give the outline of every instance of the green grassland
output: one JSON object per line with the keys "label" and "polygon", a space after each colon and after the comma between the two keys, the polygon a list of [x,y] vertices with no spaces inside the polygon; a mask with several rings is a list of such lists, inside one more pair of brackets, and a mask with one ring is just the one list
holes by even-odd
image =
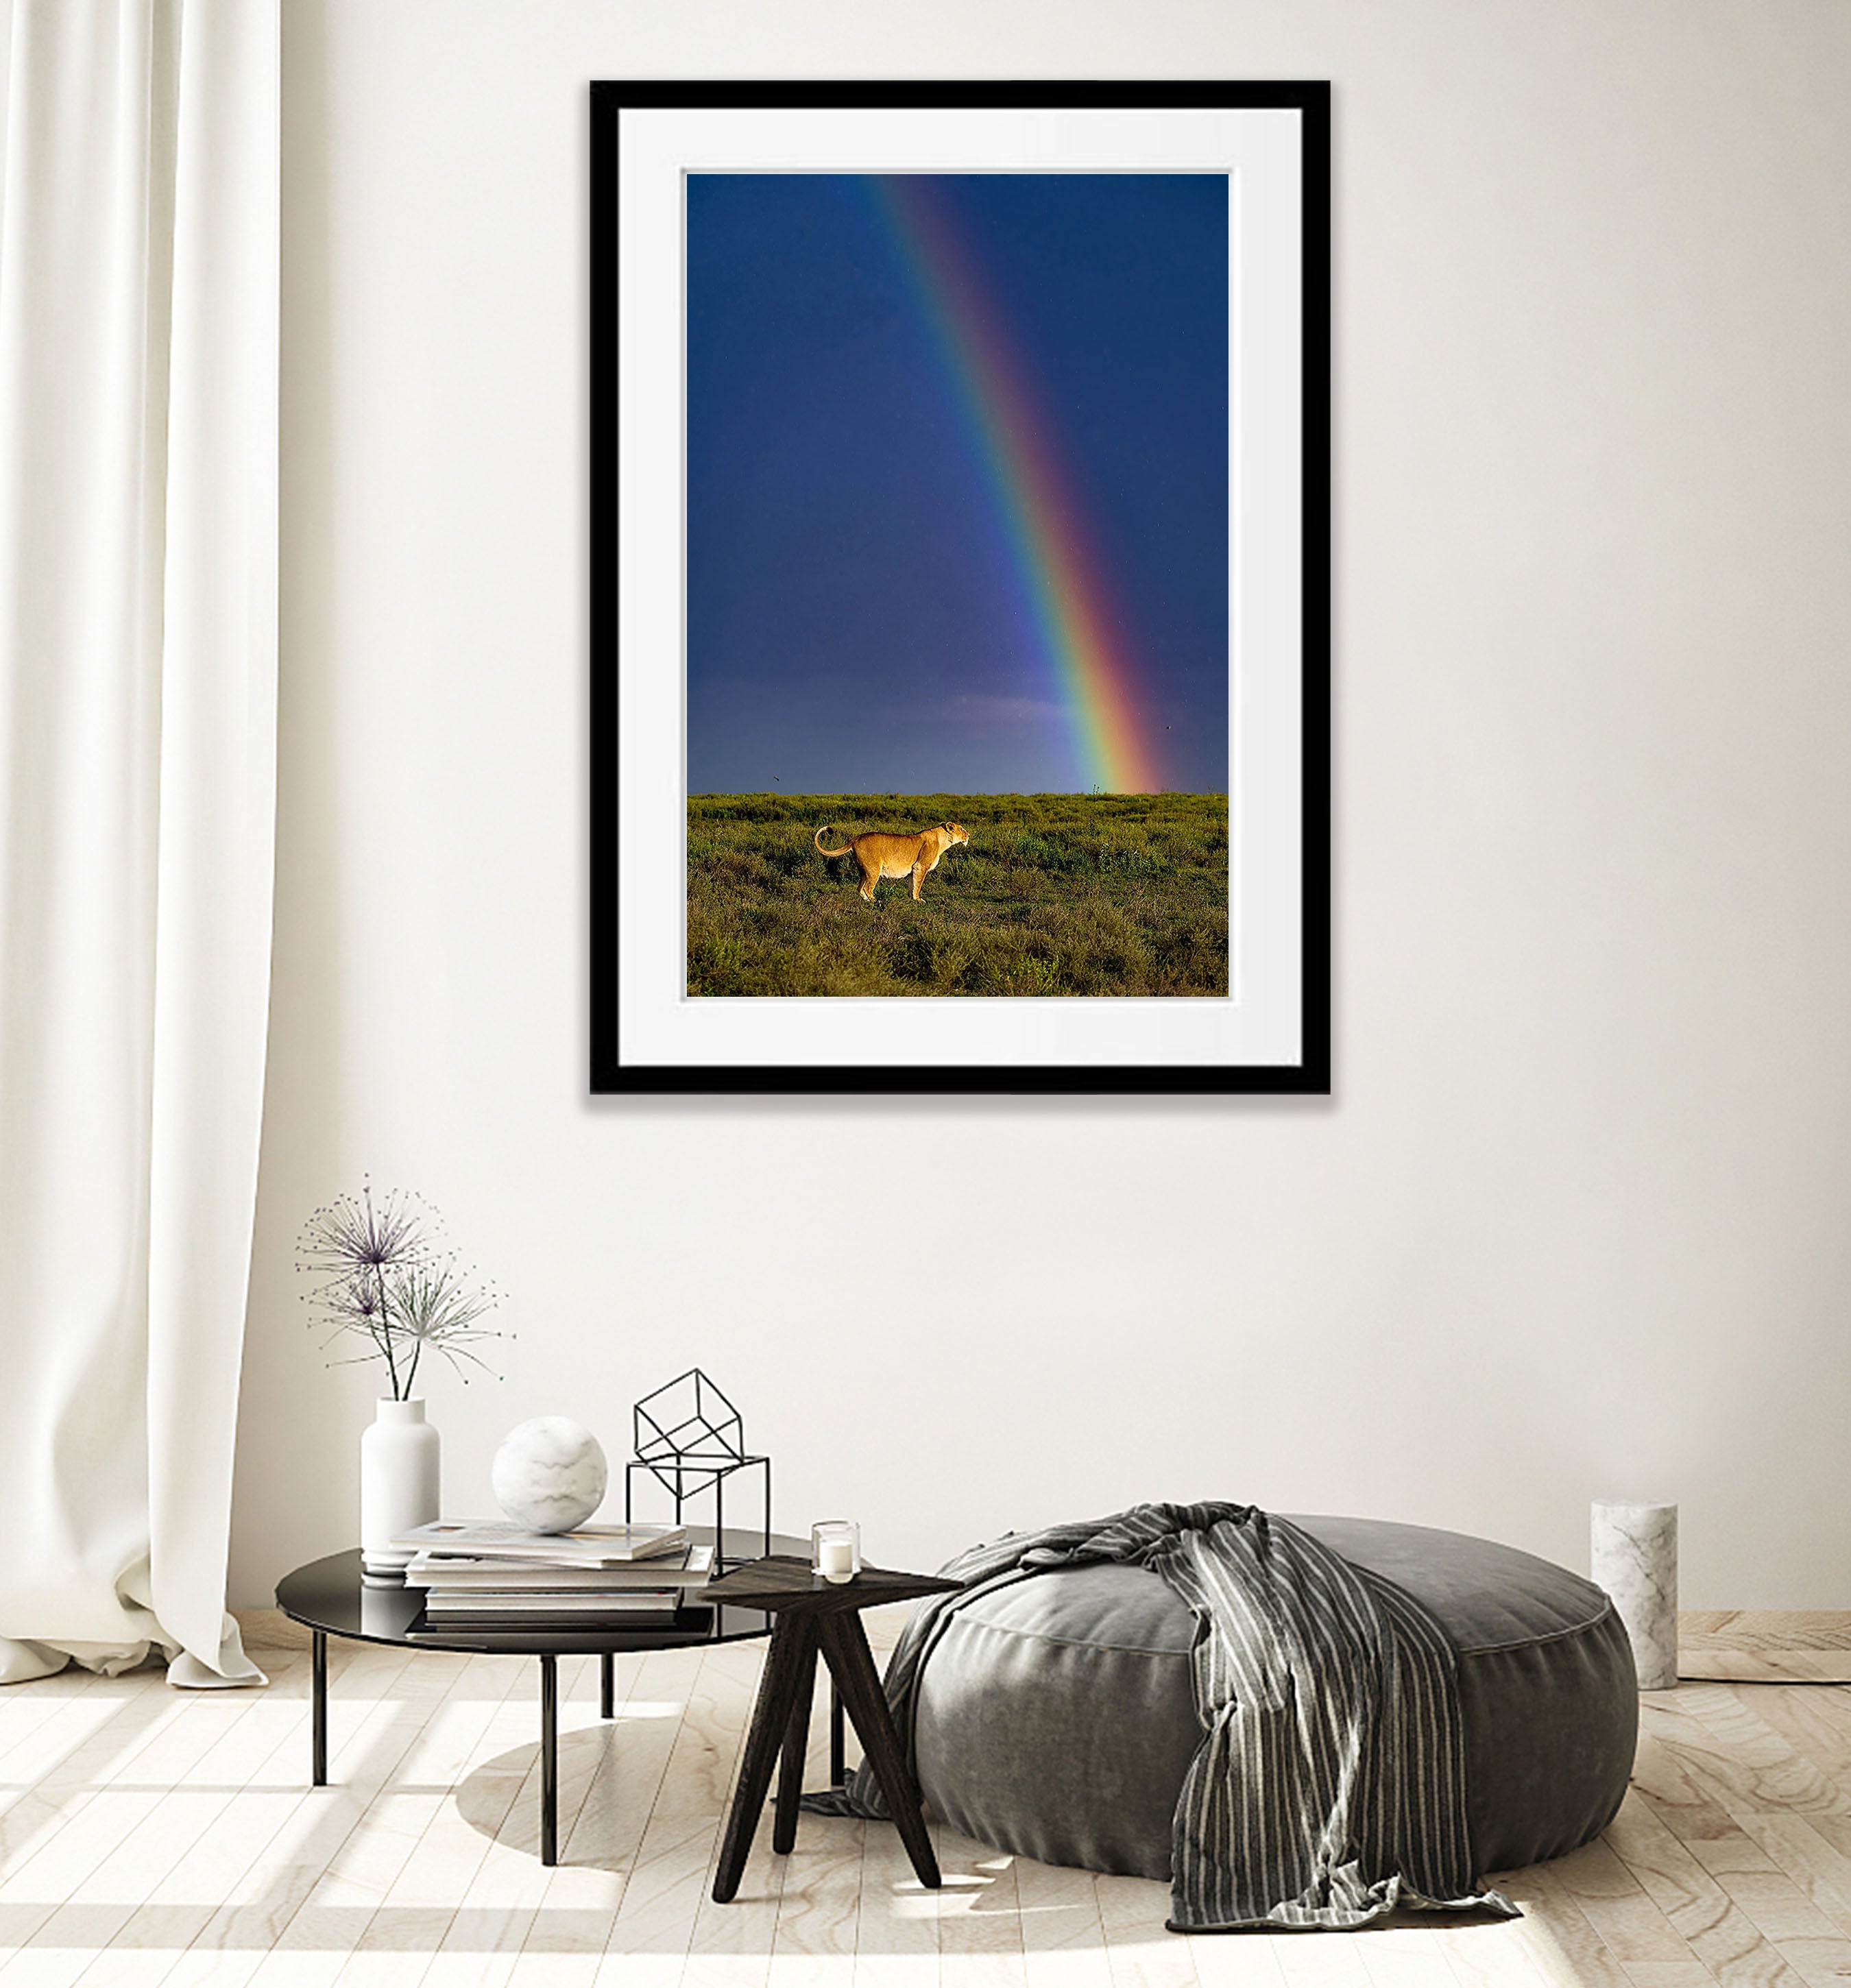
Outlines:
{"label": "green grassland", "polygon": [[[1225,996],[1228,990],[1228,832],[1224,795],[787,795],[693,796],[688,803],[688,989],[692,996]],[[912,833],[949,820],[963,823],[971,840],[946,854],[914,903],[908,879],[880,883],[872,909],[858,898],[859,871],[849,857],[827,861],[812,846],[815,829],[828,823],[831,846],[866,831]]]}

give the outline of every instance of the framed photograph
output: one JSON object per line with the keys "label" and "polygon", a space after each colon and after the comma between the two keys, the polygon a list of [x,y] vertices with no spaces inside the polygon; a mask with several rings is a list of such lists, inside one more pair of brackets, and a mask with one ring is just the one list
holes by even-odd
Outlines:
{"label": "framed photograph", "polygon": [[1328,86],[1325,83],[749,84],[611,82],[592,86],[590,232],[591,1084],[594,1092],[1322,1092],[1330,1088]]}

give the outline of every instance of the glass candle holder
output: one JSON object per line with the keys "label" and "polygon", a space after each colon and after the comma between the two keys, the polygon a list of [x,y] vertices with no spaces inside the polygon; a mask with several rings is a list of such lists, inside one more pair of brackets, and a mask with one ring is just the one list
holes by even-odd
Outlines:
{"label": "glass candle holder", "polygon": [[861,1569],[859,1524],[850,1520],[834,1520],[816,1522],[811,1530],[813,1571],[825,1581],[838,1585],[852,1581]]}

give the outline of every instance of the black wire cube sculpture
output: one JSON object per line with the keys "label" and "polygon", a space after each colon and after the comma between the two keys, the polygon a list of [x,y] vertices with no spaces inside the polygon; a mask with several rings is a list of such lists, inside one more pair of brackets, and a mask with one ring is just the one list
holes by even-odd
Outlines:
{"label": "black wire cube sculpture", "polygon": [[634,1456],[625,1469],[625,1520],[632,1520],[634,1486],[638,1472],[661,1483],[673,1499],[675,1523],[682,1523],[686,1504],[710,1489],[714,1494],[715,1574],[757,1556],[748,1554],[729,1557],[725,1547],[724,1502],[726,1481],[736,1472],[756,1468],[763,1472],[763,1554],[771,1552],[770,1457],[746,1451],[743,1417],[718,1386],[698,1368],[689,1371],[634,1404],[633,1410]]}

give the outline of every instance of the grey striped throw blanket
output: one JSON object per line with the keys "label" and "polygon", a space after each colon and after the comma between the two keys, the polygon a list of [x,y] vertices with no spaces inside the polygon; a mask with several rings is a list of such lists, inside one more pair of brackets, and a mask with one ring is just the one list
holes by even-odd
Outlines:
{"label": "grey striped throw blanket", "polygon": [[[926,1600],[911,1619],[887,1671],[886,1692],[909,1753],[919,1679],[939,1635],[955,1611],[981,1594],[1044,1570],[1101,1560],[1145,1567],[1163,1578],[1199,1618],[1193,1685],[1206,1736],[1186,1773],[1173,1822],[1171,1929],[1194,1932],[1250,1927],[1351,1929],[1402,1905],[1519,1915],[1503,1894],[1477,1887],[1469,1844],[1455,1654],[1445,1631],[1426,1609],[1394,1584],[1350,1564],[1299,1527],[1250,1506],[1142,1505],[1110,1518],[1013,1536],[966,1551],[941,1570],[966,1584],[958,1592]],[[871,1772],[862,1767],[841,1795],[807,1798],[821,1812],[885,1814]]]}

